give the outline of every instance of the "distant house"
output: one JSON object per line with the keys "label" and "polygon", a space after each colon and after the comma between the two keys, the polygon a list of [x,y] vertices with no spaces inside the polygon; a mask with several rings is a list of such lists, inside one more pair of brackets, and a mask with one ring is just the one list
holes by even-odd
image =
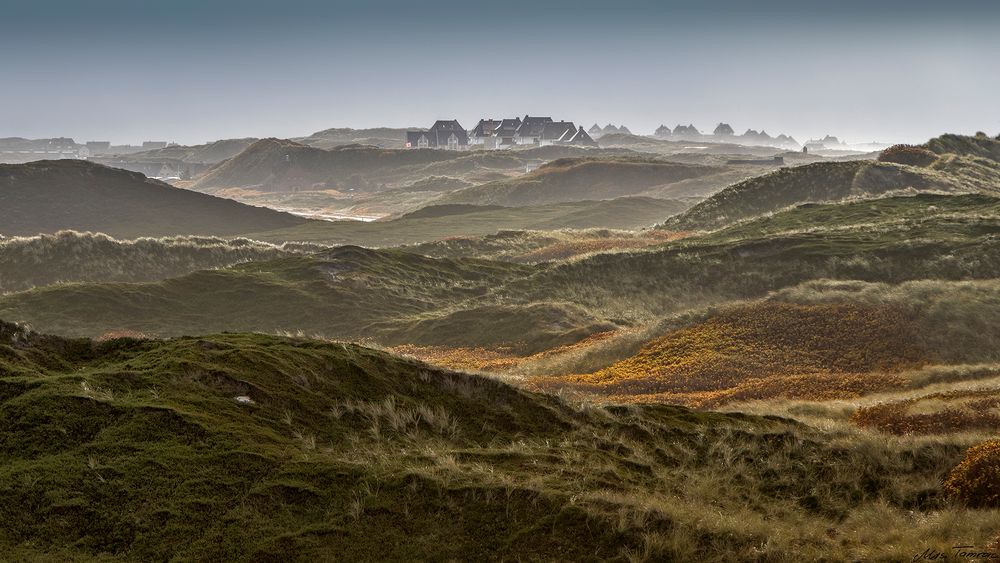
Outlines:
{"label": "distant house", "polygon": [[588,133],[592,136],[599,136],[602,134],[602,130],[600,126],[596,123],[594,123],[590,129],[589,128]]}
{"label": "distant house", "polygon": [[542,132],[546,124],[553,121],[551,117],[538,117],[525,115],[516,131],[516,135],[514,139],[516,145],[524,145],[539,144],[542,136]]}
{"label": "distant house", "polygon": [[609,134],[619,133],[620,132],[618,128],[612,124],[608,123],[602,130],[602,134],[606,135]]}
{"label": "distant house", "polygon": [[502,121],[491,119],[480,119],[477,125],[469,134],[469,145],[474,147],[493,148],[497,148],[496,136],[496,132]]}
{"label": "distant house", "polygon": [[540,144],[541,146],[551,145],[597,146],[597,144],[591,136],[586,132],[582,126],[576,127],[573,122],[561,121],[546,123],[543,129]]}
{"label": "distant house", "polygon": [[570,132],[571,134],[568,139],[563,140],[564,144],[579,146],[591,146],[595,147],[598,146],[597,142],[586,132],[581,125],[575,132]]}
{"label": "distant house", "polygon": [[522,123],[521,118],[508,118],[499,120],[493,119],[481,119],[477,125],[469,134],[469,142],[470,146],[492,149],[508,148],[516,144],[517,132]]}
{"label": "distant house", "polygon": [[468,132],[461,126],[457,120],[437,120],[428,131],[406,131],[406,148],[435,148],[453,150],[460,150],[468,148],[469,144]]}
{"label": "distant house", "polygon": [[683,137],[687,137],[689,138],[694,137],[696,138],[701,136],[700,131],[691,124],[687,126],[679,125],[675,127],[672,133],[673,136]]}
{"label": "distant house", "polygon": [[520,127],[522,123],[521,118],[514,118],[510,119],[503,119],[500,124],[496,129],[494,134],[497,140],[497,148],[503,148],[510,147],[516,144],[517,131]]}
{"label": "distant house", "polygon": [[662,124],[655,130],[654,135],[657,137],[666,137],[671,136],[672,130],[668,127]]}
{"label": "distant house", "polygon": [[539,144],[544,146],[558,143],[566,138],[568,133],[571,135],[576,132],[576,127],[573,122],[561,121],[551,121],[544,124],[539,139]]}
{"label": "distant house", "polygon": [[719,123],[712,134],[719,136],[730,136],[735,135],[735,131],[733,129],[729,124],[725,123]]}
{"label": "distant house", "polygon": [[144,141],[142,144],[142,148],[145,150],[153,150],[166,148],[168,144],[166,141]]}

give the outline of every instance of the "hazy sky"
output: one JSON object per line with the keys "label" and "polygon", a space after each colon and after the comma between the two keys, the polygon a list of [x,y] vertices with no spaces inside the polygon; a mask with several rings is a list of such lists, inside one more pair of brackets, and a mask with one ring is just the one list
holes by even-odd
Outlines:
{"label": "hazy sky", "polygon": [[559,0],[428,1],[186,0],[151,2],[136,0],[0,0],[0,136],[45,137],[72,136],[79,142],[98,139],[124,143],[154,139],[190,143],[240,136],[300,136],[328,127],[425,126],[438,118],[457,118],[470,129],[481,116],[549,115],[582,123],[623,123],[636,132],[650,132],[659,124],[693,123],[704,131],[725,120],[739,132],[749,128],[793,134],[799,141],[830,133],[852,141],[920,141],[945,131],[1000,133],[1000,0],[849,0],[820,3],[807,0],[617,1]]}

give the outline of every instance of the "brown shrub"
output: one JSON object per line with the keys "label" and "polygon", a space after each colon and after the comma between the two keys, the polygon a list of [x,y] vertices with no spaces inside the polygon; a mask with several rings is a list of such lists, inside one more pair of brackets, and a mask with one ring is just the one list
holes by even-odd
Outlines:
{"label": "brown shrub", "polygon": [[935,162],[938,158],[937,154],[922,146],[898,144],[887,148],[880,153],[877,161],[909,165],[914,166],[925,167]]}
{"label": "brown shrub", "polygon": [[1000,428],[1000,415],[995,410],[1000,403],[995,391],[954,391],[943,393],[935,393],[915,398],[873,405],[856,409],[850,420],[858,426],[872,428],[897,435],[918,434],[944,434],[963,431],[986,430],[994,430]]}
{"label": "brown shrub", "polygon": [[947,496],[975,508],[987,508],[1000,507],[1000,440],[991,440],[970,448],[961,462],[951,471],[944,484],[944,491]]}

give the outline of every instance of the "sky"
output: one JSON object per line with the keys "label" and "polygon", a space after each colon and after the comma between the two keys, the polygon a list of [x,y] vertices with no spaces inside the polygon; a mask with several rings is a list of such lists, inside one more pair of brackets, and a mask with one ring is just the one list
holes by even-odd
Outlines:
{"label": "sky", "polygon": [[650,133],[659,125],[693,124],[705,131],[725,121],[740,133],[748,128],[790,134],[800,141],[831,134],[852,142],[920,142],[942,133],[1000,132],[1000,0],[900,1],[721,0],[705,1],[589,0],[408,0],[327,1],[313,0],[88,0],[0,0],[0,137],[67,137],[135,144],[151,139],[191,144],[232,137],[296,137],[331,127],[428,126],[436,119],[457,119],[470,130],[481,117],[546,115],[590,126],[593,122],[623,124],[636,133]]}

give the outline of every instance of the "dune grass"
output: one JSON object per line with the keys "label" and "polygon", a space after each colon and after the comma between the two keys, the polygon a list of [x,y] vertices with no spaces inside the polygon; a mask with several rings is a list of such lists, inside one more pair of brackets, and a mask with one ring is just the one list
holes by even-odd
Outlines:
{"label": "dune grass", "polygon": [[101,343],[45,337],[3,323],[0,350],[0,447],[7,461],[0,470],[0,546],[15,558],[119,560],[185,558],[266,561],[313,560],[331,555],[352,559],[496,558],[602,560],[713,560],[898,559],[956,541],[980,546],[994,535],[1000,520],[997,510],[964,508],[943,495],[940,482],[962,458],[965,445],[939,441],[825,434],[786,419],[694,412],[677,407],[576,405],[551,397],[527,393],[489,379],[448,372],[358,346],[238,333],[161,341],[121,339]]}

